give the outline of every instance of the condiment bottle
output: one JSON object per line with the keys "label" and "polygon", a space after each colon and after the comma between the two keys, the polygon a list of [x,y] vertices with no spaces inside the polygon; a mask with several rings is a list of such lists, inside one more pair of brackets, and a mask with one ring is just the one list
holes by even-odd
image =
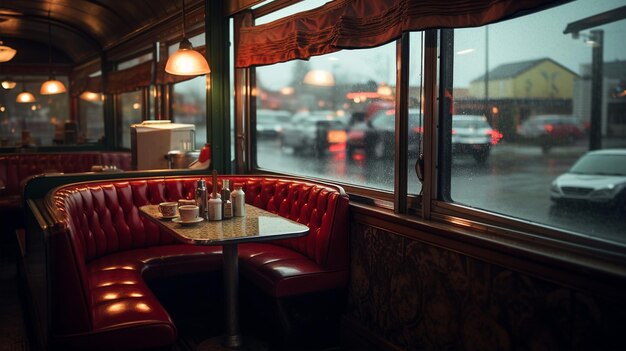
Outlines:
{"label": "condiment bottle", "polygon": [[208,219],[207,212],[208,208],[207,197],[206,181],[204,179],[200,179],[197,181],[196,188],[195,197],[196,203],[199,208],[199,216]]}
{"label": "condiment bottle", "polygon": [[212,176],[212,191],[210,199],[208,201],[208,208],[209,220],[212,221],[222,220],[222,201],[219,194],[217,192],[217,171],[213,169]]}
{"label": "condiment bottle", "polygon": [[223,219],[228,219],[233,217],[233,212],[232,203],[230,199],[231,192],[229,188],[229,181],[228,179],[224,179],[222,189],[220,193],[222,201],[222,215]]}
{"label": "condiment bottle", "polygon": [[245,194],[240,184],[235,184],[235,190],[231,192],[231,200],[233,208],[233,215],[236,217],[241,217],[245,216]]}

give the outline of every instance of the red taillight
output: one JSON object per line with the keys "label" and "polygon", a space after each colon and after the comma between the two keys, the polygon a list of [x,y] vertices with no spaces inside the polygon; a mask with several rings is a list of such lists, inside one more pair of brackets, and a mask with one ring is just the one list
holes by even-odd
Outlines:
{"label": "red taillight", "polygon": [[413,132],[421,134],[423,133],[424,129],[422,126],[417,126],[419,127],[415,127],[411,130],[413,130]]}
{"label": "red taillight", "polygon": [[551,133],[554,129],[553,125],[551,124],[545,124],[544,126],[544,130],[549,133]]}
{"label": "red taillight", "polygon": [[452,129],[451,134],[454,135],[457,133],[455,129]]}
{"label": "red taillight", "polygon": [[493,129],[490,129],[486,131],[487,136],[488,135],[491,135],[491,144],[494,145],[495,145],[502,139],[503,135],[503,134],[498,131]]}

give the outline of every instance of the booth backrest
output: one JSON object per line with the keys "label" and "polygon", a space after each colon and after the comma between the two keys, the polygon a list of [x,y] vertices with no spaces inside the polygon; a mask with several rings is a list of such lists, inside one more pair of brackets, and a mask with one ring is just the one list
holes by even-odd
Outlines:
{"label": "booth backrest", "polygon": [[[53,210],[56,223],[48,238],[50,260],[49,281],[56,286],[51,286],[52,305],[76,307],[71,311],[58,316],[53,313],[52,322],[64,333],[84,331],[82,326],[89,326],[90,291],[88,265],[90,261],[113,253],[152,246],[176,243],[172,235],[139,214],[138,207],[145,205],[193,197],[198,177],[178,177],[173,178],[109,180],[66,185],[51,191],[46,200],[48,207]],[[348,196],[339,187],[286,178],[255,176],[220,177],[219,189],[223,179],[230,179],[231,185],[241,184],[246,194],[245,202],[307,225],[310,229],[309,235],[304,237],[278,241],[274,244],[288,247],[305,255],[324,269],[348,269]],[[206,181],[211,188],[211,179],[207,176]]]}
{"label": "booth backrest", "polygon": [[102,152],[91,151],[87,152],[42,153],[28,153],[8,154],[0,155],[0,178],[6,187],[4,195],[19,195],[21,191],[21,182],[31,176],[44,173],[70,173],[89,172],[92,165],[114,165],[123,170],[131,170],[132,159],[130,152]]}

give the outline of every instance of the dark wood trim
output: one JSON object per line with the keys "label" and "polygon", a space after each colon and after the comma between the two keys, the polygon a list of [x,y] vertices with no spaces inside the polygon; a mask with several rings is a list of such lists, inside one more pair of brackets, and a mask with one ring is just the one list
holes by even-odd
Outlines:
{"label": "dark wood trim", "polygon": [[429,218],[431,207],[430,203],[436,192],[436,183],[437,169],[436,158],[437,152],[436,143],[437,127],[436,129],[437,109],[437,98],[436,94],[438,82],[437,72],[438,58],[438,43],[437,30],[426,30],[424,33],[424,57],[423,78],[423,93],[424,99],[422,103],[424,114],[423,150],[425,170],[424,179],[422,186],[423,201],[422,202],[422,218]]}
{"label": "dark wood trim", "polygon": [[407,200],[408,178],[406,171],[408,168],[408,153],[404,150],[408,150],[408,134],[409,125],[408,106],[410,51],[410,33],[403,33],[400,39],[396,41],[396,96],[395,109],[396,113],[395,120],[395,134],[394,171],[394,209],[396,213],[407,213]]}
{"label": "dark wood trim", "polygon": [[253,15],[254,18],[258,18],[271,13],[300,2],[303,0],[275,0],[254,10]]}
{"label": "dark wood trim", "polygon": [[460,253],[479,260],[500,266],[575,289],[621,302],[626,294],[626,266],[597,259],[570,251],[563,250],[561,246],[567,243],[561,243],[556,248],[553,242],[547,239],[520,232],[509,236],[499,233],[491,228],[482,229],[471,222],[458,218],[449,218],[444,222],[432,220],[422,220],[416,217],[401,215],[370,206],[352,204],[351,211],[353,222],[373,227],[444,249]]}
{"label": "dark wood trim", "polygon": [[229,0],[226,5],[224,9],[224,16],[228,17],[236,14],[252,7],[256,5],[264,2],[266,0]]}

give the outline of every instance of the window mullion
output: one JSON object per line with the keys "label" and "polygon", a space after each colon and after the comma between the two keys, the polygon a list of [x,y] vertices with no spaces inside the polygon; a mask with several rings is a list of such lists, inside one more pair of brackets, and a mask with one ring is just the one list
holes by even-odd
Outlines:
{"label": "window mullion", "polygon": [[404,33],[401,38],[396,43],[396,101],[395,105],[396,113],[395,125],[396,133],[395,139],[394,176],[394,209],[396,213],[407,213],[407,187],[408,179],[406,170],[408,165],[408,101],[409,81],[410,41],[409,33]]}
{"label": "window mullion", "polygon": [[424,115],[423,151],[424,163],[424,178],[422,186],[423,193],[422,208],[422,216],[426,219],[430,218],[431,210],[431,204],[436,193],[436,173],[437,160],[436,156],[437,110],[437,71],[438,45],[437,30],[425,30],[424,55],[424,99],[423,103]]}

